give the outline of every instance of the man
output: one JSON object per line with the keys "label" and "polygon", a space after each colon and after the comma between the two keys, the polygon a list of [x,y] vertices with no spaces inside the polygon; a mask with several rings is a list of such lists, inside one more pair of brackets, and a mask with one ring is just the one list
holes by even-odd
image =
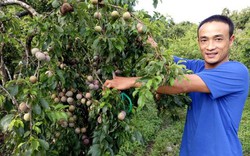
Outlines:
{"label": "man", "polygon": [[[180,156],[241,156],[243,155],[240,141],[237,134],[245,102],[248,96],[249,82],[249,76],[248,69],[241,63],[234,61],[229,61],[229,50],[233,43],[235,37],[233,33],[234,29],[233,23],[228,17],[221,15],[214,15],[201,22],[197,30],[199,47],[204,60],[186,60],[184,63],[188,69],[192,70],[194,74],[185,75],[186,79],[181,81],[175,80],[174,86],[160,86],[157,91],[159,94],[168,94],[189,93],[192,100],[191,107],[187,112],[186,121],[180,151]],[[108,80],[104,83],[104,87],[115,88],[121,90],[128,89],[132,87],[140,87],[141,84],[137,82],[138,77],[116,77],[112,80]],[[182,58],[174,57],[175,63]]]}

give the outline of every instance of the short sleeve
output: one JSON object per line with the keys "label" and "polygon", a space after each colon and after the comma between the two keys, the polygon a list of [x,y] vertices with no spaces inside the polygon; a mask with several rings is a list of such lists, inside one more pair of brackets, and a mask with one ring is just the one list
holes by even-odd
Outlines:
{"label": "short sleeve", "polygon": [[209,89],[211,93],[213,99],[214,99],[233,93],[238,92],[242,92],[246,90],[247,90],[249,83],[249,77],[247,68],[242,64],[238,62],[226,62],[213,69],[206,69],[201,72],[197,73],[197,74],[205,83]]}
{"label": "short sleeve", "polygon": [[177,63],[178,63],[181,61],[181,63],[179,64],[181,64],[185,65],[188,70],[192,70],[194,72],[192,73],[196,73],[199,72],[203,70],[205,65],[204,61],[202,60],[196,59],[198,60],[191,59],[179,58],[181,57],[174,56],[173,59],[174,57],[174,62]]}

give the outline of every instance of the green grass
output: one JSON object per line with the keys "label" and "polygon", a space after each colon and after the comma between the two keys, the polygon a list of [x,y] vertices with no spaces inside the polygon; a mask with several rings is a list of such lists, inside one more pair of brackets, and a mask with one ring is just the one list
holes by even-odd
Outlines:
{"label": "green grass", "polygon": [[246,102],[241,122],[239,129],[239,133],[238,134],[242,144],[244,156],[250,156],[250,96]]}
{"label": "green grass", "polygon": [[[142,145],[135,142],[131,142],[129,141],[124,144],[121,149],[119,154],[116,156],[126,156],[124,155],[137,156],[178,156],[179,154],[180,145],[184,127],[186,112],[186,108],[177,108],[176,110],[179,115],[180,119],[177,121],[171,120],[171,113],[169,112],[163,113],[158,116],[155,113],[155,108],[151,105],[153,107],[148,110],[143,112],[139,116],[134,118],[133,121],[142,133],[146,142]],[[243,150],[244,156],[250,156],[250,96],[246,102],[242,117],[241,123],[239,128],[239,132],[238,134],[241,141]]]}
{"label": "green grass", "polygon": [[155,142],[150,154],[148,155],[153,156],[159,156],[163,155],[172,156],[178,156],[179,154],[180,144],[182,136],[184,125],[184,121],[175,122],[171,123],[168,128],[164,129],[158,133],[158,135],[155,140]]}
{"label": "green grass", "polygon": [[151,146],[151,150],[147,150],[149,151],[144,155],[151,156],[178,156],[179,154],[180,145],[184,127],[185,120],[186,110],[185,108],[177,108],[176,110],[179,115],[179,120],[171,120],[171,115],[170,111],[168,114],[167,112],[161,115],[161,118],[164,120],[160,130],[156,134],[156,136]]}
{"label": "green grass", "polygon": [[[151,142],[151,150],[147,150],[147,153],[144,153],[144,155],[151,156],[178,156],[179,154],[179,150],[184,126],[186,110],[182,108],[182,109],[178,110],[180,114],[180,121],[164,121],[164,123],[162,126],[160,131],[155,134],[156,135],[154,140],[152,141]],[[241,141],[243,150],[244,156],[250,156],[250,97],[246,102],[239,130],[239,137]],[[162,118],[169,119],[167,115]]]}

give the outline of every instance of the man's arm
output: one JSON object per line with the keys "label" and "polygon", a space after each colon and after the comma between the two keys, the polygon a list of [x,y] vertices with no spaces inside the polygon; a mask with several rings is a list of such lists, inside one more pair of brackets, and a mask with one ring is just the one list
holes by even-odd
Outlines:
{"label": "man's arm", "polygon": [[177,94],[182,93],[195,92],[199,92],[210,93],[210,91],[209,89],[204,82],[198,75],[194,74],[186,74],[183,79],[179,80],[175,80],[174,85],[172,86],[161,86],[157,89],[157,93],[164,94]]}
{"label": "man's arm", "polygon": [[[172,86],[161,86],[157,89],[157,93],[164,94],[175,94],[193,92],[200,92],[209,93],[210,91],[204,82],[200,77],[195,74],[187,74],[189,75],[184,75],[184,78],[181,80],[175,80],[174,85]],[[115,79],[110,80],[106,80],[105,84],[104,82],[104,87],[113,88],[115,88],[119,90],[123,90],[131,88],[139,87],[142,85],[138,82],[135,81],[141,77],[117,77],[117,76],[113,78]]]}

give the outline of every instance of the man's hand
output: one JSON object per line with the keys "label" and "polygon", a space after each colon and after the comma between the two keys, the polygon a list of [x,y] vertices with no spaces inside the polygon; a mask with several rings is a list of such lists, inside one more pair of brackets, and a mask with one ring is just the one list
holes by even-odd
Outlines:
{"label": "man's hand", "polygon": [[103,86],[104,90],[106,88],[104,87],[110,88],[114,88],[120,90],[124,90],[136,87],[138,87],[141,85],[135,81],[139,78],[137,77],[122,77],[116,76],[111,80],[106,80]]}

